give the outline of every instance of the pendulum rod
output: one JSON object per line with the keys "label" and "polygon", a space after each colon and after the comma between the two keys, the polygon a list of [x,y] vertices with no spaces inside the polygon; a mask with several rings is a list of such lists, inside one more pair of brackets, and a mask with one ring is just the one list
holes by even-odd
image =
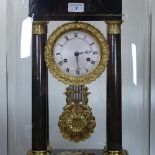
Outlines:
{"label": "pendulum rod", "polygon": [[106,154],[111,155],[115,154],[117,155],[121,155],[123,154],[122,149],[122,104],[121,75],[121,27],[122,21],[108,21],[106,22],[107,26],[107,39],[109,47],[109,59],[107,69],[107,100],[106,119],[106,150],[109,152]]}
{"label": "pendulum rod", "polygon": [[82,102],[83,98],[83,92],[85,87],[82,85],[78,86],[74,85],[72,85],[69,87],[72,92],[71,95],[71,100],[75,103],[77,103]]}
{"label": "pendulum rod", "polygon": [[33,22],[32,47],[32,154],[48,155],[47,154],[49,153],[47,153],[49,142],[49,128],[48,103],[48,73],[45,62],[44,57],[44,52],[45,46],[47,39],[47,25],[48,23],[44,21],[35,21]]}

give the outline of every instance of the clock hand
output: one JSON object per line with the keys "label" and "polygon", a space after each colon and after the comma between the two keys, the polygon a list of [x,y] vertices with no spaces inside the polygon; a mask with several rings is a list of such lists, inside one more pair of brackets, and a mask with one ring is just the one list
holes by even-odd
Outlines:
{"label": "clock hand", "polygon": [[93,51],[86,50],[88,51],[82,52],[77,53],[80,54],[87,53],[88,54],[92,52]]}
{"label": "clock hand", "polygon": [[77,68],[77,69],[81,69],[79,67],[79,61],[78,56],[76,56]]}
{"label": "clock hand", "polygon": [[76,57],[77,69],[81,69],[79,67],[79,56],[78,58],[79,54],[78,52],[74,52],[76,53],[74,54]]}

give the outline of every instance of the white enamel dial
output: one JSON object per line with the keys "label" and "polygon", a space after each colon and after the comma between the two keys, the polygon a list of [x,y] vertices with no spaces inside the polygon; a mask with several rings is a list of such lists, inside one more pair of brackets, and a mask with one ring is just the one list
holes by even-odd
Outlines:
{"label": "white enamel dial", "polygon": [[57,39],[53,50],[54,54],[54,58],[55,62],[60,69],[61,70],[65,73],[69,75],[76,76],[81,76],[86,75],[90,73],[95,70],[95,69],[98,65],[100,61],[101,54],[100,50],[101,50],[99,45],[95,38],[91,35],[90,34],[80,30],[75,30],[77,31],[71,31],[67,32],[62,35]]}

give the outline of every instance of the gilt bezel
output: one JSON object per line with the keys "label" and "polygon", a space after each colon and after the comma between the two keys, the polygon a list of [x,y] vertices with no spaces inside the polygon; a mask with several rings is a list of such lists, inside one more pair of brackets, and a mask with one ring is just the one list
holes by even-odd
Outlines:
{"label": "gilt bezel", "polygon": [[[82,85],[87,84],[91,82],[96,80],[97,78],[101,76],[101,75],[104,71],[107,65],[109,53],[108,46],[107,42],[104,36],[98,29],[91,25],[87,23],[81,22],[73,22],[69,23],[66,23],[59,27],[54,31],[52,33],[48,39],[47,43],[46,44],[45,51],[44,56],[45,54],[45,60],[48,68],[50,72],[54,77],[65,84],[72,85]],[[100,59],[99,63],[93,71],[88,74],[79,76],[76,76],[70,75],[62,71],[58,66],[55,61],[54,54],[53,50],[54,50],[55,45],[56,41],[65,33],[70,31],[82,31],[89,34],[90,35],[97,41],[100,47],[101,53]]]}

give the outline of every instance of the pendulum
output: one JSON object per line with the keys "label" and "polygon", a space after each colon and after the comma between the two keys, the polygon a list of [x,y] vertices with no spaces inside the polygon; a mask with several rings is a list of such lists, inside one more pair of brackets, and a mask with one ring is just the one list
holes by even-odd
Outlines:
{"label": "pendulum", "polygon": [[92,113],[92,109],[89,107],[88,102],[88,96],[90,93],[88,92],[88,88],[84,86],[83,85],[79,86],[72,85],[72,86],[67,87],[65,94],[66,96],[66,100],[67,104],[65,105],[64,110],[62,114],[59,118],[58,127],[59,125],[60,131],[61,133],[64,138],[74,142],[79,142],[89,138],[94,131],[94,129],[96,125],[95,118]]}

